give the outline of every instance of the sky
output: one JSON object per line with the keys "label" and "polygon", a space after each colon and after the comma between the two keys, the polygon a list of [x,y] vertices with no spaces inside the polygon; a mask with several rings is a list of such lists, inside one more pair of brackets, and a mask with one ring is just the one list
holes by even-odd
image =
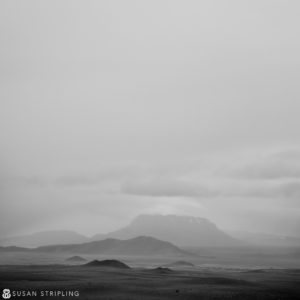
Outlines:
{"label": "sky", "polygon": [[220,228],[226,230],[238,230],[299,236],[300,228],[300,83],[300,5],[298,0],[202,0],[156,0],[146,1],[120,0],[84,1],[72,0],[29,1],[0,1],[0,237],[24,234],[45,230],[69,229],[88,235],[107,232],[122,227],[139,214],[149,213],[189,215],[208,218]]}

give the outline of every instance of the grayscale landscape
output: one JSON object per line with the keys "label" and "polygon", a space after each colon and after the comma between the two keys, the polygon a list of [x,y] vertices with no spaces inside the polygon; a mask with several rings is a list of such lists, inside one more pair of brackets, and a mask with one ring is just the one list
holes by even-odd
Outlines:
{"label": "grayscale landscape", "polygon": [[[140,215],[127,226],[117,231],[101,235],[101,239],[97,240],[97,235],[85,238],[85,242],[68,244],[55,244],[55,234],[58,241],[64,232],[41,232],[37,234],[15,238],[11,240],[21,246],[0,246],[0,270],[1,288],[19,291],[26,290],[80,290],[80,299],[231,299],[298,299],[300,292],[298,286],[300,282],[300,247],[280,244],[276,247],[246,243],[230,237],[206,219],[186,216],[166,215]],[[29,241],[33,242],[35,236],[34,244],[40,246],[28,248],[24,247]],[[178,240],[182,236],[181,248],[169,241]],[[44,245],[49,235],[55,245]],[[185,236],[189,231],[197,241]],[[167,241],[157,239],[163,235]],[[74,237],[74,232],[69,232],[70,237]],[[196,244],[203,240],[203,246]],[[41,300],[46,297],[40,295]],[[210,237],[214,242],[212,246]],[[7,238],[3,243],[8,243]]]}
{"label": "grayscale landscape", "polygon": [[211,300],[300,300],[300,54],[300,2],[295,0],[28,0],[24,1],[0,1],[0,299],[61,299],[148,300],[152,299]]}

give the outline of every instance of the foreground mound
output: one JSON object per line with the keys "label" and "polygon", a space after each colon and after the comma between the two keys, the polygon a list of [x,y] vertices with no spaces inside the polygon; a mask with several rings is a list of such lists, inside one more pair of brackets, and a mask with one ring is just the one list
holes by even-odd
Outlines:
{"label": "foreground mound", "polygon": [[120,261],[116,260],[104,260],[102,261],[94,260],[90,262],[84,265],[84,266],[93,267],[106,267],[113,268],[126,269],[130,269],[130,267],[124,263]]}
{"label": "foreground mound", "polygon": [[80,256],[73,256],[66,259],[67,262],[84,262],[87,260]]}

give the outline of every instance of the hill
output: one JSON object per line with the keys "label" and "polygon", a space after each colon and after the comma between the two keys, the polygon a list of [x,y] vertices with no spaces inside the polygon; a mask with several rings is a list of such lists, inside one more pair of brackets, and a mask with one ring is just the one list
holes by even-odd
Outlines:
{"label": "hill", "polygon": [[102,261],[94,260],[90,262],[84,265],[84,266],[91,267],[107,267],[111,268],[126,269],[130,269],[130,267],[124,263],[120,261],[116,260],[104,260]]}
{"label": "hill", "polygon": [[[224,232],[217,228],[215,224],[204,218],[186,216],[168,215],[165,216],[161,215],[141,215],[136,218],[127,226],[119,230],[110,233],[106,235],[107,237],[121,239],[128,239],[143,235],[147,236],[151,236],[158,239],[170,242],[180,247],[226,247],[241,246],[241,242],[233,238]],[[95,235],[92,240],[97,240],[103,238],[103,235]]]}
{"label": "hill", "polygon": [[172,244],[155,238],[149,237],[141,236],[128,240],[108,239],[79,244],[59,245],[45,246],[34,249],[34,251],[40,252],[71,253],[77,254],[82,253],[90,254],[131,255],[161,255],[178,256],[187,255],[188,253],[184,251]]}
{"label": "hill", "polygon": [[58,244],[82,243],[88,241],[88,238],[82,235],[81,235],[74,231],[62,230],[57,230],[55,231],[44,231],[36,233],[29,235],[20,236],[7,238],[1,240],[0,243],[1,246],[10,246],[27,247],[32,248],[42,246]]}
{"label": "hill", "polygon": [[73,256],[68,258],[64,261],[68,262],[77,263],[84,262],[87,260],[79,256]]}
{"label": "hill", "polygon": [[0,247],[0,252],[21,252],[30,251],[31,249],[26,248],[22,247],[10,246],[6,246],[8,247]]}

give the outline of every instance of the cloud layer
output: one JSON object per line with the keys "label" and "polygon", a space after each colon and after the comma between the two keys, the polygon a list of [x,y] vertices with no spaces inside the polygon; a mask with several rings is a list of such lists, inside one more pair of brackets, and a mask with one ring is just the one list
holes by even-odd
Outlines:
{"label": "cloud layer", "polygon": [[112,230],[128,222],[140,212],[190,214],[209,218],[221,228],[299,234],[300,118],[299,68],[300,64],[300,3],[296,1],[255,0],[251,1],[159,1],[111,0],[93,1],[66,0],[59,1],[2,1],[0,13],[0,236],[63,228],[90,234]]}

